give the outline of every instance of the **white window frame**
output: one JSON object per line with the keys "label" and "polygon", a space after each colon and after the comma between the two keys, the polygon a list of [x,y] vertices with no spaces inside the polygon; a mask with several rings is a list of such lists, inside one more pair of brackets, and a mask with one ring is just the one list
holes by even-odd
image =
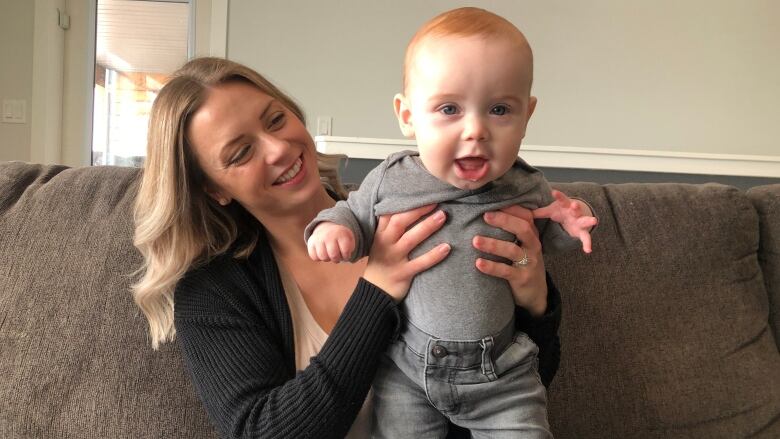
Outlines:
{"label": "white window frame", "polygon": [[[66,1],[62,0],[35,0],[33,71],[33,84],[30,157],[31,162],[46,164],[64,164],[70,166],[87,166],[91,165],[96,20],[97,0]],[[227,33],[229,0],[191,0],[190,33],[189,56],[227,56]]]}

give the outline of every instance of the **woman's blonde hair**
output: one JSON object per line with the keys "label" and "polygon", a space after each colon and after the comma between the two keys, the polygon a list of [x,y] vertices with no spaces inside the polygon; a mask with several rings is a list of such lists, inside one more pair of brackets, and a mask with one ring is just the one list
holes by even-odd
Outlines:
{"label": "woman's blonde hair", "polygon": [[[134,243],[144,258],[140,280],[132,286],[133,298],[148,320],[152,347],[156,349],[164,342],[172,340],[175,336],[173,295],[176,284],[192,266],[206,261],[233,248],[237,257],[247,257],[263,234],[261,225],[237,203],[221,206],[205,192],[205,176],[198,164],[186,135],[189,120],[203,103],[209,90],[220,84],[233,81],[241,81],[251,84],[280,102],[305,123],[303,112],[295,102],[257,72],[243,65],[221,58],[199,58],[188,62],[175,72],[159,93],[153,104],[150,116],[146,160],[134,208],[135,231]],[[318,154],[318,165],[323,184],[339,196],[345,196],[345,191],[338,177],[338,157]]]}

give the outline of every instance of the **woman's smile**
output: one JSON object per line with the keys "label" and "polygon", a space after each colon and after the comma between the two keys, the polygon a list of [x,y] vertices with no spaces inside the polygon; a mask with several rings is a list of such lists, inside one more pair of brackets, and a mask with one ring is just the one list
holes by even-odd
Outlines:
{"label": "woman's smile", "polygon": [[281,176],[279,176],[273,184],[275,186],[289,186],[294,185],[300,182],[304,178],[306,174],[305,169],[303,166],[303,161],[302,156],[299,156],[291,167],[286,170]]}

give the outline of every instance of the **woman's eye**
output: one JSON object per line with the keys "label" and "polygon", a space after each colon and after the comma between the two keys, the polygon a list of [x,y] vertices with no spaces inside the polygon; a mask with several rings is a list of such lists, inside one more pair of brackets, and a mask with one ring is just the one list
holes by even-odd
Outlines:
{"label": "woman's eye", "polygon": [[497,105],[491,109],[491,114],[502,116],[500,115],[504,115],[509,112],[509,108],[507,106],[503,105]]}
{"label": "woman's eye", "polygon": [[273,128],[277,128],[284,124],[285,119],[286,121],[286,117],[283,112],[279,112],[273,116],[270,122],[270,127]]}
{"label": "woman's eye", "polygon": [[452,105],[443,105],[445,106],[440,107],[439,111],[446,115],[453,115],[457,113],[457,109],[456,106]]}
{"label": "woman's eye", "polygon": [[234,165],[238,163],[246,156],[249,151],[250,147],[250,145],[245,145],[232,157],[229,163],[229,165]]}

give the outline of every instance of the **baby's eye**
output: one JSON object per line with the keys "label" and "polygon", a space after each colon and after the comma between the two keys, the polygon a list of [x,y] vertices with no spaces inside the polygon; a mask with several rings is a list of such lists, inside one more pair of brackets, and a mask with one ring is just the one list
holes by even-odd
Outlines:
{"label": "baby's eye", "polygon": [[509,108],[505,105],[497,105],[492,108],[491,107],[490,113],[494,115],[498,115],[500,116],[504,115],[509,112]]}
{"label": "baby's eye", "polygon": [[439,111],[446,115],[453,115],[457,113],[457,108],[455,105],[447,104],[439,108]]}

